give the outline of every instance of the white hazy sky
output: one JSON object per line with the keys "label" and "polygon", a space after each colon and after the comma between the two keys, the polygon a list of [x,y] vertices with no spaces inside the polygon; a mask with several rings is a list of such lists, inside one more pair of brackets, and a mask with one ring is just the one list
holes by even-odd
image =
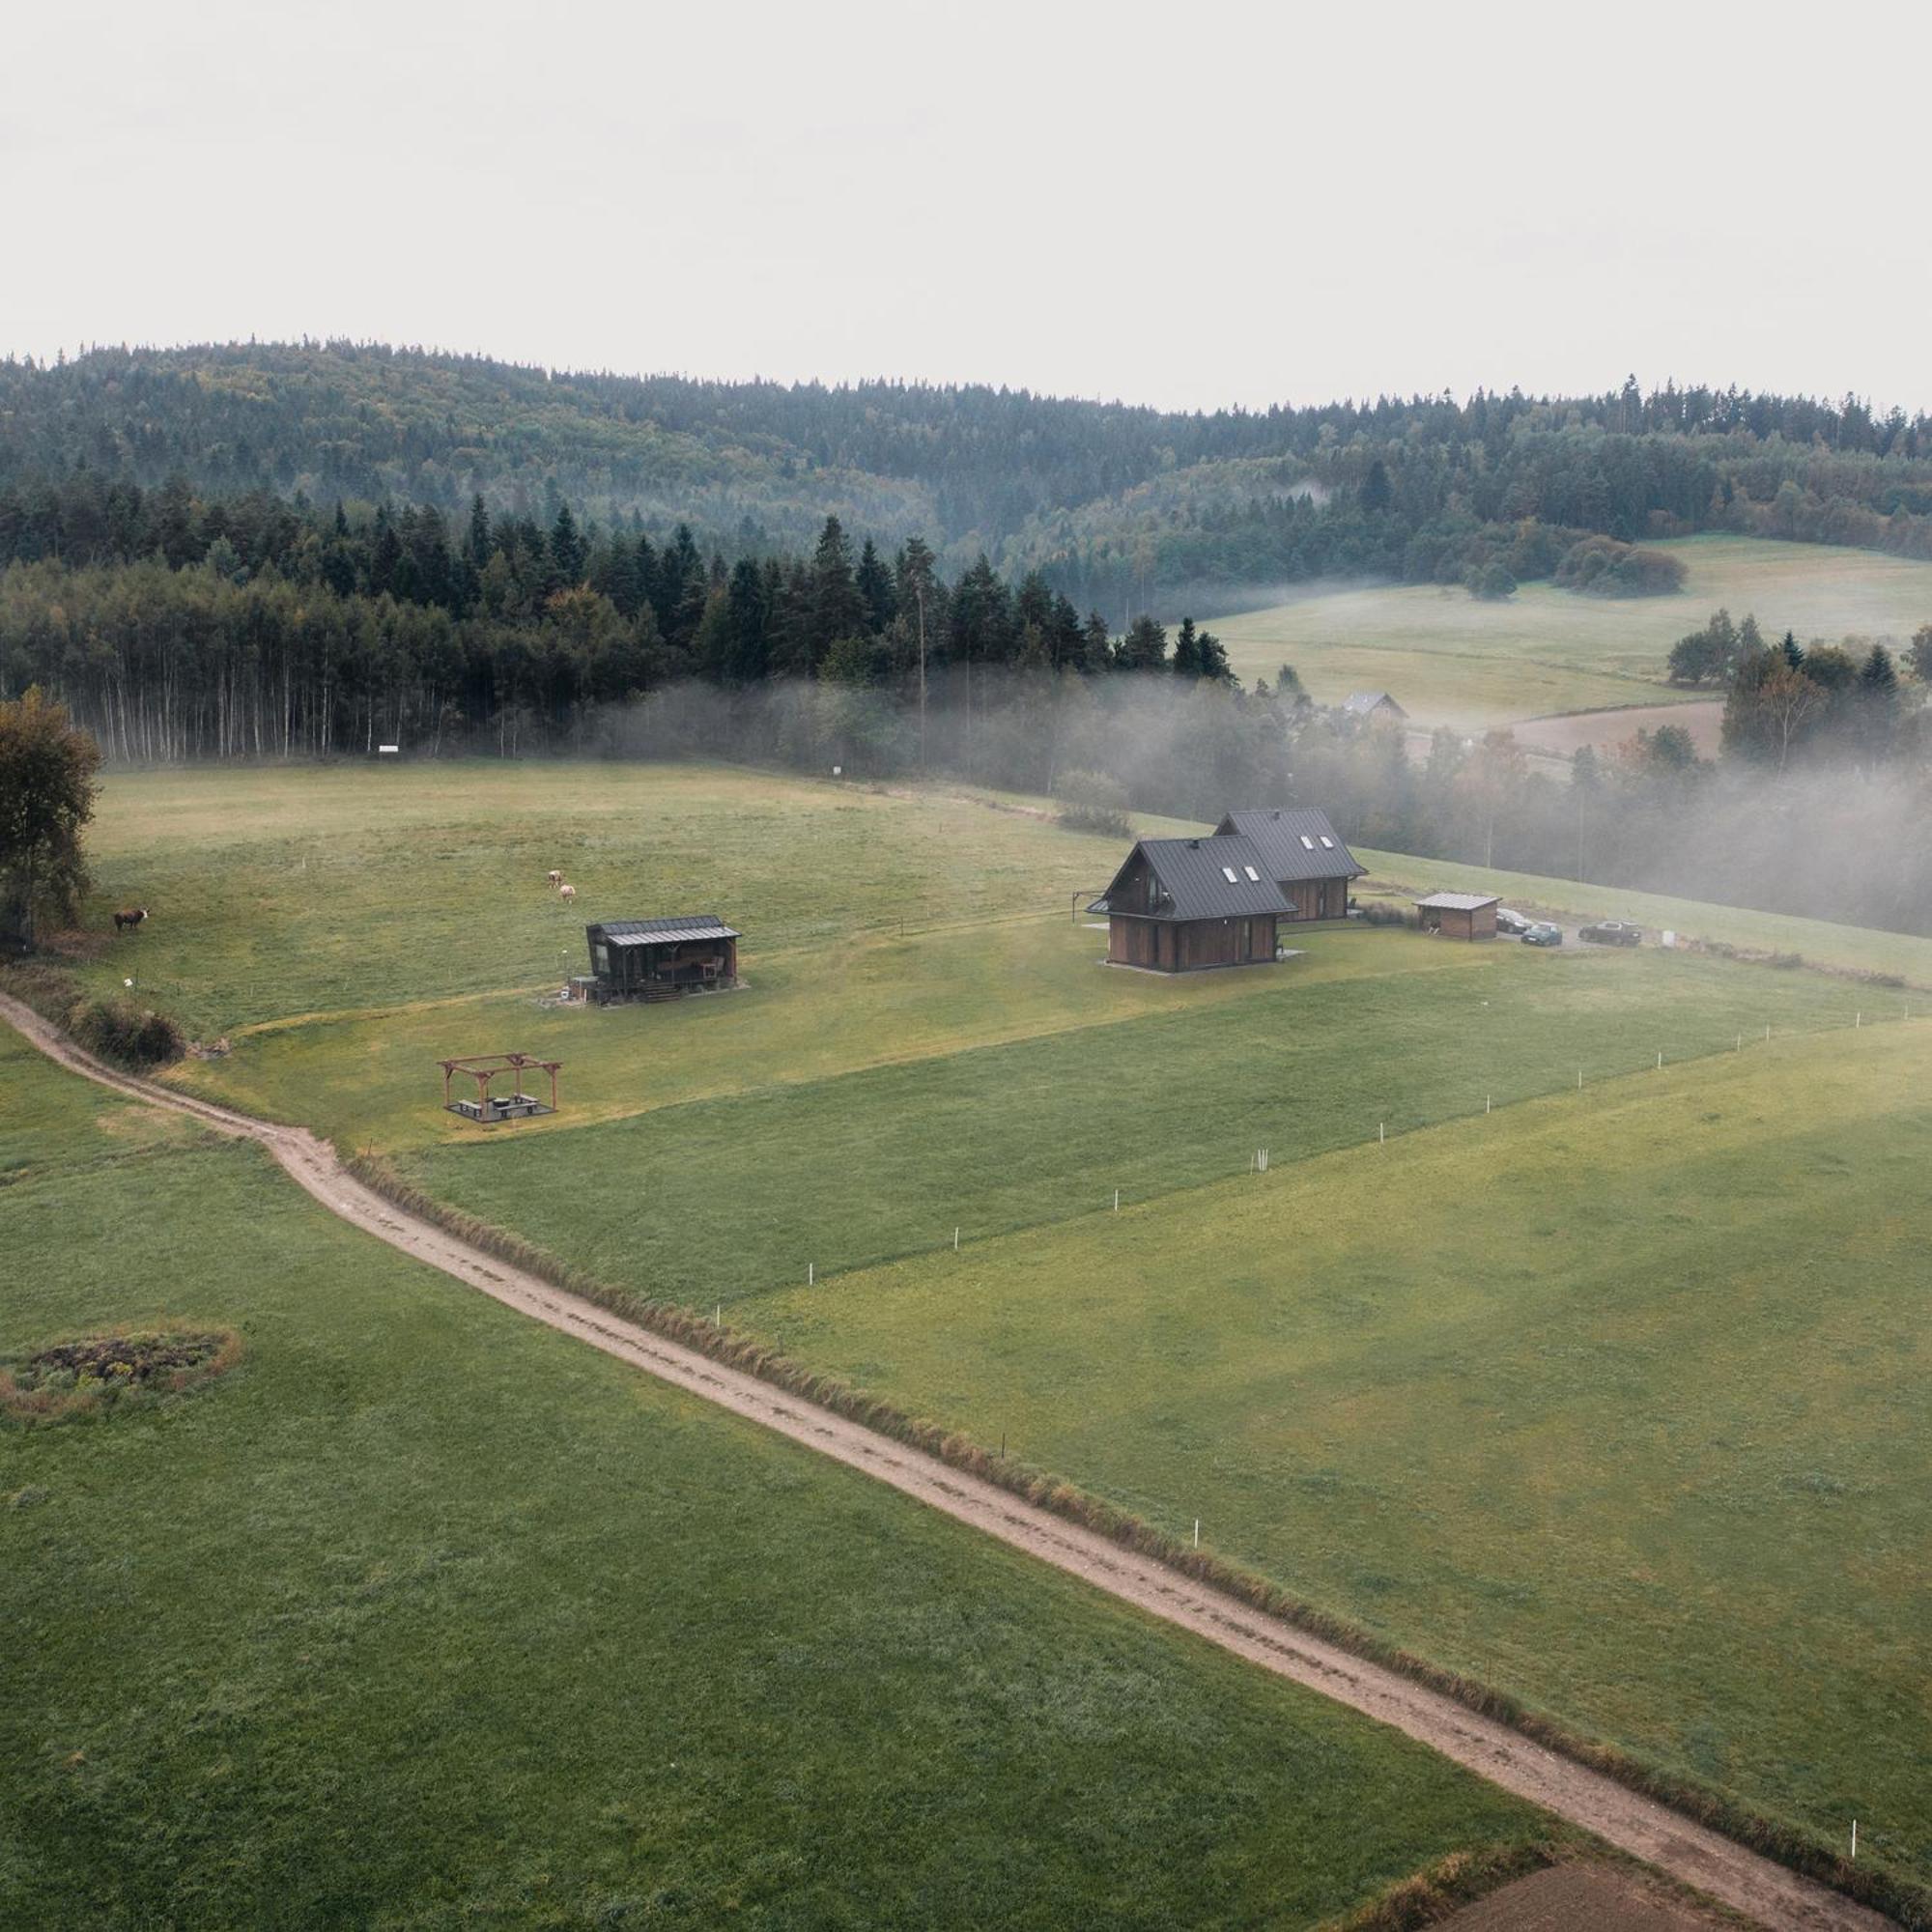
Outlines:
{"label": "white hazy sky", "polygon": [[785,378],[902,375],[1192,407],[1489,385],[1577,391],[1674,377],[1932,407],[1932,244],[1925,122],[1932,6],[1719,4],[1332,6],[902,4],[535,6],[66,0],[9,11],[0,43],[0,353],[45,355],[86,343],[347,335],[473,351],[554,366]]}

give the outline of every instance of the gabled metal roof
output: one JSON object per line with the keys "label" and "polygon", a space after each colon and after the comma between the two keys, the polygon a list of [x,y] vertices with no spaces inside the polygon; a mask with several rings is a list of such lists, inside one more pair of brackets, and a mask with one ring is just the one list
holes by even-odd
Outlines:
{"label": "gabled metal roof", "polygon": [[1250,838],[1265,857],[1267,875],[1280,882],[1361,877],[1366,871],[1337,836],[1325,812],[1316,808],[1287,808],[1278,810],[1249,810],[1227,812],[1217,830],[1220,835],[1236,833]]}
{"label": "gabled metal roof", "polygon": [[[1264,855],[1248,838],[1237,836],[1205,836],[1200,838],[1143,840],[1136,845],[1106,894],[1110,911],[1130,916],[1178,921],[1281,913],[1286,902],[1266,867]],[[1132,902],[1119,890],[1137,854],[1145,858],[1163,893],[1155,905]],[[1232,883],[1225,874],[1229,869],[1236,873]],[[1251,867],[1257,878],[1247,878]]]}
{"label": "gabled metal roof", "polygon": [[585,929],[588,937],[602,936],[611,944],[621,947],[652,945],[687,941],[736,939],[742,935],[724,923],[715,913],[637,921],[618,921],[590,925]]}
{"label": "gabled metal roof", "polygon": [[1430,909],[1473,911],[1498,902],[1497,895],[1487,895],[1451,892],[1440,892],[1414,900],[1416,906]]}

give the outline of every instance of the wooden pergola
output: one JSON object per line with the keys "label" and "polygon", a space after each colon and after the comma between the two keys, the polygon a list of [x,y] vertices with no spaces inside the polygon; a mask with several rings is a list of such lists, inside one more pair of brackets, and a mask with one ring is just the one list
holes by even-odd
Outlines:
{"label": "wooden pergola", "polygon": [[[453,1058],[440,1061],[444,1084],[444,1109],[482,1123],[553,1113],[557,1109],[557,1075],[563,1063],[515,1052]],[[531,1069],[549,1074],[550,1097],[548,1104],[522,1091],[522,1075]],[[477,1098],[451,1098],[452,1082],[460,1075],[476,1080]],[[492,1091],[495,1078],[506,1072],[512,1074],[516,1091],[504,1097]]]}

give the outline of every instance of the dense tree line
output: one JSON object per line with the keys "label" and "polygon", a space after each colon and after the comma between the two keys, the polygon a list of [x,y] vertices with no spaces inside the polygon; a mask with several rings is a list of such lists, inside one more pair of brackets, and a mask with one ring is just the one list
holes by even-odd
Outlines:
{"label": "dense tree line", "polygon": [[1621,540],[1719,528],[1932,554],[1932,419],[1866,405],[1670,385],[1561,400],[1488,393],[1187,414],[974,386],[734,384],[548,372],[469,358],[338,343],[88,353],[71,362],[0,361],[0,494],[46,543],[44,493],[85,468],[104,483],[160,488],[174,475],[204,496],[305,497],[315,503],[433,505],[454,524],[480,494],[493,515],[549,526],[566,500],[582,522],[639,528],[666,542],[681,521],[704,551],[758,555],[806,547],[828,513],[892,546],[922,532],[950,571],[984,553],[1010,581],[1035,571],[1083,608],[1097,603],[1123,625],[1134,609],[1173,610],[1182,588],[1293,580],[1346,570],[1499,588],[1498,560],[1520,526]]}
{"label": "dense tree line", "polygon": [[886,557],[828,518],[810,555],[705,555],[683,525],[663,544],[631,530],[585,531],[565,504],[545,528],[529,518],[492,517],[480,497],[457,529],[433,506],[380,507],[365,521],[315,514],[267,494],[201,500],[177,481],[155,491],[76,481],[58,494],[67,550],[89,560],[14,561],[0,574],[0,694],[38,684],[58,696],[119,760],[324,755],[393,743],[433,753],[485,745],[507,753],[583,744],[593,712],[690,679],[727,690],[790,679],[884,690],[915,708],[933,677],[957,668],[969,703],[975,677],[1002,671],[1154,672],[1218,683],[1229,676],[1219,640],[1185,620],[1175,635],[1144,616],[1117,639],[1035,573],[1011,587],[982,555],[949,582],[917,536]]}

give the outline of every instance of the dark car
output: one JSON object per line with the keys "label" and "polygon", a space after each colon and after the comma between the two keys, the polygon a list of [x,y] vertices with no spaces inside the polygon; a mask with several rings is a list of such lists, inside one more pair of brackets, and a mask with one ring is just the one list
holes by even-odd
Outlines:
{"label": "dark car", "polygon": [[1550,923],[1540,922],[1530,923],[1520,937],[1523,944],[1538,947],[1560,947],[1563,943],[1563,933],[1560,927]]}
{"label": "dark car", "polygon": [[1508,907],[1498,906],[1495,915],[1495,923],[1498,931],[1506,935],[1520,937],[1526,934],[1535,923],[1522,914]]}
{"label": "dark car", "polygon": [[1601,922],[1582,927],[1577,935],[1581,941],[1602,945],[1639,946],[1643,936],[1642,928],[1629,923],[1614,920]]}

